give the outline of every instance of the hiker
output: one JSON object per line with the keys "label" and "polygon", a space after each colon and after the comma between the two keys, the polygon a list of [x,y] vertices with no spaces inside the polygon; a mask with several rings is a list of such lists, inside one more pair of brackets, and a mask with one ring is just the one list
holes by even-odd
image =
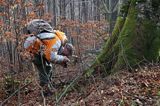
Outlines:
{"label": "hiker", "polygon": [[59,64],[63,66],[63,67],[67,67],[67,62],[69,62],[70,61],[68,57],[69,56],[71,56],[73,51],[73,47],[72,44],[68,43],[67,42],[67,38],[65,34],[65,33],[62,32],[57,30],[53,30],[49,23],[41,19],[35,19],[31,21],[30,21],[27,26],[27,33],[31,36],[27,37],[27,38],[24,43],[24,47],[33,57],[33,62],[36,67],[37,67],[39,75],[40,85],[42,88],[46,89],[46,92],[51,92],[52,84],[51,81],[54,68],[52,64]]}

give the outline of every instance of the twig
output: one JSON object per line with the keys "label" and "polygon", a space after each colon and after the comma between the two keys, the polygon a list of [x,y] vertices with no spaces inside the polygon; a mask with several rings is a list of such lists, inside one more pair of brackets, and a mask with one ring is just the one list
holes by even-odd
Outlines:
{"label": "twig", "polygon": [[2,106],[12,97],[22,89],[29,85],[31,82],[32,84],[32,81],[27,84],[18,89],[14,92],[6,99],[2,102],[0,106]]}
{"label": "twig", "polygon": [[77,76],[65,89],[62,93],[57,99],[56,102],[59,103],[59,102],[64,95],[65,95],[68,90],[80,77],[81,76]]}
{"label": "twig", "polygon": [[43,91],[43,87],[41,90],[41,95],[43,99],[43,106],[46,106],[46,101]]}
{"label": "twig", "polygon": [[126,57],[125,53],[122,42],[120,43],[121,45],[122,53],[122,57],[123,57],[125,64],[126,62],[127,68],[129,67],[132,71],[133,69],[128,61],[127,57]]}
{"label": "twig", "polygon": [[[36,79],[36,77],[34,77],[34,80],[36,84],[41,90],[41,92],[40,90],[43,101],[43,105],[46,106],[46,101],[44,96],[43,89],[39,84]],[[37,75],[34,64],[32,63],[33,70],[34,72],[34,76],[38,76]]]}
{"label": "twig", "polygon": [[[43,101],[43,106],[46,106],[46,101],[43,91],[43,87],[41,87],[38,83],[36,79],[34,79],[36,84],[37,84],[37,85],[41,90],[41,94]],[[36,74],[36,71],[33,63],[32,64],[33,69],[34,73],[35,74]],[[35,75],[35,76],[36,76],[37,75]]]}
{"label": "twig", "polygon": [[[18,106],[20,106],[21,103],[19,102],[21,101],[20,98],[20,90],[18,92]],[[20,89],[20,85],[19,88]]]}

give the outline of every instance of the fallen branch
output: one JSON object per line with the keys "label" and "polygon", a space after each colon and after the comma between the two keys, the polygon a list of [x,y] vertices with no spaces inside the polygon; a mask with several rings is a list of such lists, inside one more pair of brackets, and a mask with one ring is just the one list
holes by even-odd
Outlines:
{"label": "fallen branch", "polygon": [[12,97],[16,94],[21,90],[27,86],[31,83],[32,83],[32,81],[27,84],[18,89],[14,92],[6,99],[0,104],[0,106],[2,106]]}
{"label": "fallen branch", "polygon": [[72,86],[73,84],[74,86],[74,83],[81,77],[79,76],[78,76],[68,85],[57,99],[56,101],[58,104],[61,99],[67,92]]}
{"label": "fallen branch", "polygon": [[[57,99],[56,97],[56,102],[58,105],[59,102],[62,98],[67,92],[71,87],[75,86],[75,83],[79,81],[82,77],[86,77],[86,75],[88,71],[89,70],[85,70],[82,74],[83,75],[80,75],[75,78],[71,81],[69,85],[66,86],[64,90],[60,95]],[[92,68],[91,67],[91,69],[92,69]]]}

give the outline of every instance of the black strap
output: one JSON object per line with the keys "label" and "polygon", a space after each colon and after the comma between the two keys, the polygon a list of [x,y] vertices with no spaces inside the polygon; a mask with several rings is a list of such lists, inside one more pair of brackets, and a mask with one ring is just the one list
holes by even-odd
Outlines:
{"label": "black strap", "polygon": [[61,45],[59,49],[58,50],[58,54],[61,55],[61,50],[63,46]]}

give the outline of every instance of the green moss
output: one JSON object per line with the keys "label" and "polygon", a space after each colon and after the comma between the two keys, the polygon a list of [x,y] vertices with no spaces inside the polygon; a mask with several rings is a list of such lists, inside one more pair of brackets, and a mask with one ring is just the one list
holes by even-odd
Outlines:
{"label": "green moss", "polygon": [[[113,51],[115,55],[115,51],[113,47],[117,40],[120,32],[121,32],[121,30],[123,27],[125,20],[124,18],[119,16],[117,19],[114,29],[112,33],[112,37],[111,35],[103,47],[103,49],[99,55],[98,55],[96,59],[92,65],[90,69],[86,70],[85,74],[84,75],[88,77],[89,76],[94,72],[94,68],[99,67],[100,67],[104,70],[110,70],[111,67],[110,66],[108,62],[106,61],[112,61],[113,57]],[[118,54],[118,50],[116,53]]]}
{"label": "green moss", "polygon": [[[132,40],[133,40],[135,36],[134,36],[135,34],[133,33],[135,29],[136,25],[136,13],[137,11],[131,6],[128,12],[128,14],[127,18],[123,19],[125,18],[118,17],[117,22],[113,31],[112,35],[106,43],[104,47],[102,52],[101,53],[98,57],[98,59],[99,63],[104,64],[106,68],[106,70],[109,70],[113,68],[113,67],[117,67],[122,66],[119,64],[124,64],[124,57],[129,57],[127,56],[122,56],[125,54],[126,50],[129,50],[132,44]],[[124,48],[123,52],[122,53],[122,48],[120,47],[121,43],[122,42],[123,42]],[[94,63],[97,64],[97,62]]]}
{"label": "green moss", "polygon": [[118,17],[117,20],[115,27],[112,33],[112,36],[108,39],[103,48],[103,50],[98,56],[94,64],[98,65],[96,64],[98,63],[103,63],[113,50],[112,46],[113,48],[113,46],[116,42],[118,38],[119,34],[120,33],[124,23],[124,18],[120,17]]}
{"label": "green moss", "polygon": [[136,18],[137,12],[133,7],[131,8],[130,9],[130,10],[125,22],[124,26],[117,41],[115,45],[116,46],[114,47],[119,46],[119,50],[118,59],[114,67],[114,69],[118,69],[123,67],[125,66],[129,66],[129,67],[133,65],[131,64],[135,64],[137,61],[137,54],[136,54],[134,49],[133,46],[133,42],[135,42],[136,35],[135,31],[136,27]]}
{"label": "green moss", "polygon": [[139,3],[146,2],[146,0],[134,0]]}
{"label": "green moss", "polygon": [[120,11],[120,16],[124,17],[125,18],[127,16],[130,4],[131,0],[128,1],[122,4]]}
{"label": "green moss", "polygon": [[103,48],[103,49],[92,66],[92,71],[88,74],[92,75],[90,74],[95,70],[93,70],[96,66],[100,67],[108,72],[117,71],[118,69],[125,68],[133,68],[141,63],[145,60],[153,61],[157,61],[157,59],[160,59],[160,31],[152,20],[145,19],[139,19],[138,16],[138,12],[139,12],[136,7],[137,3],[142,2],[135,0],[131,0],[129,7],[128,13],[127,17],[123,18],[119,16],[117,19],[115,27],[112,33],[112,36],[108,39]]}
{"label": "green moss", "polygon": [[111,48],[116,42],[118,38],[119,34],[121,31],[121,30],[123,27],[125,20],[123,17],[118,17],[113,31],[112,33],[112,37],[111,35],[105,44],[103,49],[106,51],[108,51],[110,48],[111,50]]}
{"label": "green moss", "polygon": [[12,75],[6,75],[4,81],[4,90],[7,96],[8,96],[14,92],[16,90],[17,90],[20,84],[20,81],[19,81],[11,76]]}
{"label": "green moss", "polygon": [[154,34],[155,38],[153,40],[150,45],[150,47],[146,56],[148,60],[153,61],[160,61],[160,29],[157,29]]}
{"label": "green moss", "polygon": [[131,68],[142,62],[143,62],[144,59],[146,59],[149,61],[157,61],[157,59],[159,59],[160,41],[159,32],[160,34],[159,30],[156,30],[156,24],[149,20],[145,19],[141,21],[137,20],[137,11],[134,6],[130,6],[133,8],[130,8],[129,12],[127,17],[123,28],[115,45],[115,46],[119,46],[119,50],[118,57],[117,61],[113,69],[113,70],[122,68],[127,67]]}

